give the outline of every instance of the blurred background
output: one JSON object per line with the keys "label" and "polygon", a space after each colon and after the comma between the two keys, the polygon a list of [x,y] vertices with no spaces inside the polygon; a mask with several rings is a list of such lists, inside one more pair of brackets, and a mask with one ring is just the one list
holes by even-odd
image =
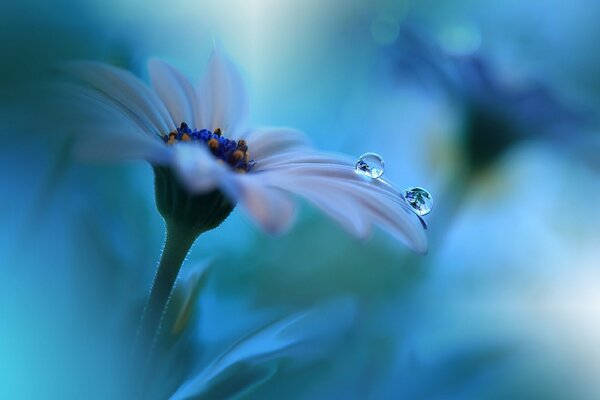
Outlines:
{"label": "blurred background", "polygon": [[[175,298],[173,335],[164,338],[164,355],[155,369],[150,398],[167,398],[199,376],[208,376],[194,398],[403,399],[592,399],[600,397],[600,212],[600,140],[597,117],[600,98],[599,8],[594,0],[470,1],[385,0],[223,1],[10,0],[0,4],[0,135],[1,220],[0,257],[0,399],[124,399],[132,379],[127,367],[130,340],[162,249],[164,226],[154,204],[152,170],[146,163],[86,164],[71,157],[69,140],[44,122],[41,84],[53,80],[51,66],[68,59],[95,59],[128,69],[146,79],[146,59],[155,55],[172,63],[194,80],[200,77],[215,41],[239,64],[251,94],[253,124],[294,126],[306,132],[318,148],[357,156],[368,151],[380,153],[386,161],[385,177],[400,187],[423,186],[433,194],[436,205],[428,217],[430,249],[426,256],[417,256],[378,231],[366,242],[358,242],[316,210],[304,205],[292,230],[279,238],[265,235],[237,210],[218,228],[201,236],[187,259]],[[262,341],[251,336],[272,321],[309,309],[324,315]],[[213,362],[242,338],[250,339],[230,364]],[[295,351],[280,348],[282,337],[298,339]]]}

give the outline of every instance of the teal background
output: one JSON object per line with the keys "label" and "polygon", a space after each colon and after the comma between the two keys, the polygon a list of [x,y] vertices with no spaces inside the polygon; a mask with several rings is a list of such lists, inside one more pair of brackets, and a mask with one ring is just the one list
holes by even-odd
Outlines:
{"label": "teal background", "polygon": [[[49,126],[43,84],[54,79],[51,66],[68,59],[94,59],[120,66],[146,78],[145,61],[153,55],[169,61],[193,79],[199,79],[215,41],[237,61],[249,88],[254,124],[292,126],[303,130],[319,149],[356,155],[373,150],[386,159],[386,178],[401,187],[424,186],[434,195],[435,205],[429,221],[430,251],[419,257],[378,231],[366,242],[357,241],[315,209],[303,203],[292,231],[276,238],[263,233],[237,209],[219,228],[202,235],[190,254],[183,271],[208,261],[212,268],[198,299],[198,318],[189,334],[214,350],[273,315],[285,315],[341,297],[352,304],[351,326],[334,342],[323,344],[322,356],[307,360],[299,353],[287,357],[268,380],[240,396],[256,398],[429,399],[593,399],[600,395],[597,377],[600,370],[599,145],[596,118],[600,97],[599,8],[593,0],[473,1],[207,1],[25,1],[0,4],[0,184],[0,399],[123,398],[131,379],[126,368],[130,339],[161,251],[165,227],[154,206],[151,168],[141,161],[113,165],[83,163],[68,155],[69,144],[58,126]],[[531,122],[510,130],[496,120],[475,126],[468,119],[482,107],[509,111],[501,117],[511,122],[520,116],[517,100],[495,96],[487,87],[478,97],[464,89],[448,93],[444,79],[417,62],[416,71],[401,69],[398,59],[416,57],[402,42],[406,30],[416,33],[454,59],[482,57],[492,69],[496,85],[509,92],[538,83],[562,106],[558,111],[546,103],[528,110]],[[156,398],[164,398],[205,364],[209,350],[202,357],[173,355],[170,375],[156,374]],[[564,109],[569,117],[558,134],[546,125]],[[435,57],[435,62],[445,66],[448,59]]]}

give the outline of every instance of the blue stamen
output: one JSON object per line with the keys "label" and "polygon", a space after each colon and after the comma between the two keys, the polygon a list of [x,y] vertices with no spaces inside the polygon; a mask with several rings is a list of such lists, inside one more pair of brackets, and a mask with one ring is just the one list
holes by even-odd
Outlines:
{"label": "blue stamen", "polygon": [[230,165],[233,169],[243,172],[248,172],[256,163],[252,160],[248,161],[248,146],[244,140],[232,140],[225,138],[222,131],[219,127],[213,132],[207,129],[192,129],[183,121],[180,126],[168,134],[162,136],[164,142],[170,145],[178,141],[187,141],[204,143],[209,149],[214,156]]}

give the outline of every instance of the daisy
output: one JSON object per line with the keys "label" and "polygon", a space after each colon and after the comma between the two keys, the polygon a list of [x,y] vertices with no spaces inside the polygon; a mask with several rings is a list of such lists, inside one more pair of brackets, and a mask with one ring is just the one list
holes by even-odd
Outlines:
{"label": "daisy", "polygon": [[[427,240],[420,220],[395,188],[381,179],[370,179],[356,172],[354,158],[315,151],[301,132],[286,128],[253,128],[248,124],[249,106],[243,83],[235,67],[218,49],[214,50],[206,72],[198,85],[194,85],[175,68],[158,59],[150,60],[148,66],[151,87],[127,71],[105,64],[87,61],[73,61],[61,67],[77,82],[65,86],[76,100],[77,113],[75,122],[79,132],[78,153],[94,159],[145,159],[153,165],[156,177],[158,207],[168,223],[186,216],[197,222],[201,231],[216,227],[237,203],[265,231],[273,233],[284,231],[294,219],[295,197],[305,198],[359,238],[367,238],[375,224],[417,252],[424,253],[427,247]],[[186,197],[195,198],[211,195],[221,202],[211,210],[200,210],[190,207],[186,210],[183,203]]]}
{"label": "daisy", "polygon": [[162,255],[139,331],[155,341],[180,268],[191,246],[201,233],[217,227],[238,204],[267,232],[276,233],[285,230],[292,222],[295,212],[295,197],[303,197],[323,211],[357,237],[366,238],[374,225],[382,228],[417,252],[426,253],[427,241],[422,220],[412,210],[414,199],[407,199],[387,181],[367,177],[356,170],[354,160],[343,156],[318,152],[311,147],[303,133],[287,128],[253,128],[248,124],[249,106],[242,80],[231,62],[215,48],[205,74],[198,85],[194,85],[174,67],[157,59],[150,60],[148,67],[150,86],[129,72],[101,63],[85,61],[70,62],[62,67],[75,82],[64,84],[72,103],[61,102],[62,106],[75,114],[67,118],[77,126],[79,151],[90,157],[104,159],[145,159],[154,167],[157,208],[166,222],[166,239]]}

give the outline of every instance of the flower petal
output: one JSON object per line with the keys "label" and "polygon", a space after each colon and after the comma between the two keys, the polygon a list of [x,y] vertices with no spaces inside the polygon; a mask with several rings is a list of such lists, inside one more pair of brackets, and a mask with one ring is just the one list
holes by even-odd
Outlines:
{"label": "flower petal", "polygon": [[331,191],[327,183],[311,182],[302,183],[298,182],[294,189],[294,193],[305,198],[328,215],[350,233],[359,238],[365,239],[371,234],[371,222],[366,218],[366,214],[357,209],[352,203],[348,201],[347,195],[342,191]]}
{"label": "flower petal", "polygon": [[254,220],[267,232],[276,234],[287,230],[291,224],[295,215],[295,203],[291,197],[285,192],[276,187],[265,186],[258,175],[238,175],[232,172],[229,181],[222,181],[222,189],[236,200],[240,204],[250,217]]}
{"label": "flower petal", "polygon": [[[370,224],[376,224],[419,253],[425,253],[427,249],[427,239],[420,221],[393,187],[378,180],[366,180],[354,172],[354,166],[332,163],[314,163],[283,165],[259,174],[264,185],[275,187],[304,197],[330,215],[352,233],[362,238],[368,233]],[[333,211],[336,207],[340,210],[337,213]]]}
{"label": "flower petal", "polygon": [[81,140],[77,141],[74,147],[75,154],[83,159],[90,161],[116,161],[132,159],[143,159],[155,164],[169,164],[172,155],[169,148],[159,141],[147,136],[126,134],[120,131],[108,131],[104,130],[97,133],[87,131],[88,135]]}
{"label": "flower petal", "polygon": [[283,152],[309,147],[309,139],[300,131],[284,127],[280,128],[256,129],[248,131],[243,137],[247,142],[253,159],[258,160]]}
{"label": "flower petal", "polygon": [[48,114],[51,121],[51,126],[58,126],[61,133],[74,134],[76,155],[88,160],[116,160],[142,158],[152,162],[163,163],[168,161],[170,152],[161,140],[151,132],[147,132],[123,108],[115,106],[110,99],[93,89],[66,83],[60,83],[47,88],[61,100],[58,104],[54,102],[48,104]]}
{"label": "flower petal", "polygon": [[160,59],[151,59],[148,63],[148,68],[149,74],[153,87],[169,112],[176,126],[183,122],[185,122],[193,127],[197,127],[201,126],[198,96],[194,88],[187,78],[176,69]]}
{"label": "flower petal", "polygon": [[287,229],[292,221],[295,213],[295,204],[288,194],[277,188],[263,185],[259,175],[241,175],[232,171],[227,167],[217,162],[205,147],[192,144],[180,144],[175,146],[175,163],[178,174],[188,189],[194,192],[205,193],[218,187],[235,202],[240,204],[250,217],[254,220],[266,231],[270,233],[278,233]]}
{"label": "flower petal", "polygon": [[221,182],[226,180],[228,172],[223,165],[219,164],[213,156],[204,146],[191,143],[181,143],[173,146],[175,151],[174,162],[175,169],[185,185],[190,191],[198,193],[206,193],[218,187]]}
{"label": "flower petal", "polygon": [[131,119],[136,121],[145,131],[157,135],[161,135],[168,132],[173,123],[162,103],[151,89],[130,72],[105,64],[89,61],[73,61],[65,63],[59,68],[75,78],[81,80],[95,90],[118,108],[122,109]]}
{"label": "flower petal", "polygon": [[282,152],[278,152],[260,159],[257,158],[257,163],[254,168],[254,171],[272,170],[274,169],[291,167],[295,165],[316,164],[347,165],[353,165],[353,161],[350,157],[332,153],[317,152],[301,148],[299,149],[292,148]]}
{"label": "flower petal", "polygon": [[227,132],[228,136],[234,137],[247,126],[249,115],[249,103],[244,85],[239,73],[233,64],[219,49],[215,48],[211,57],[206,71],[199,87],[199,98],[201,119],[205,128],[212,130],[221,128]]}

